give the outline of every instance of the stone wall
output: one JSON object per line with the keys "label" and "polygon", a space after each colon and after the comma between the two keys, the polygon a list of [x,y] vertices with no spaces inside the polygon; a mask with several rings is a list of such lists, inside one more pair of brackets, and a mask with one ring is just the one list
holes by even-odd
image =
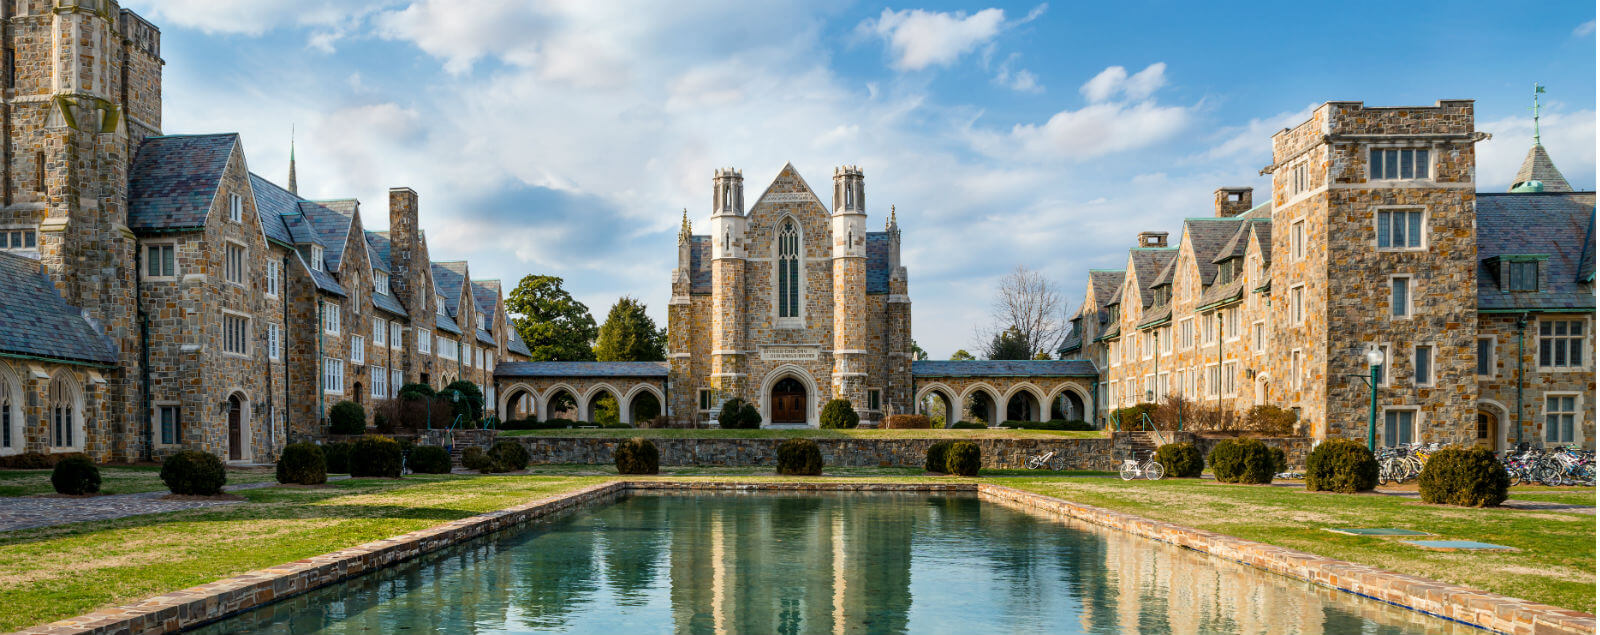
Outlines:
{"label": "stone wall", "polygon": [[[973,438],[982,450],[984,468],[1023,468],[1027,458],[1053,451],[1063,454],[1067,460],[1066,470],[1114,470],[1131,452],[1127,435],[1119,435],[1113,439],[1025,439]],[[767,466],[776,465],[776,448],[784,439],[658,439],[652,439],[660,452],[661,465],[717,467]],[[859,467],[922,467],[928,447],[940,439],[816,439],[826,466]],[[509,438],[519,441],[528,449],[533,464],[613,464],[612,450],[625,439],[614,438],[521,436]]]}

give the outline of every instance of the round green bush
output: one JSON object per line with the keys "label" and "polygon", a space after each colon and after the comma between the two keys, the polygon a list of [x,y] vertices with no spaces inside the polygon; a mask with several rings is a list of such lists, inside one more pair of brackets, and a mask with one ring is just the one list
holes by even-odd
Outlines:
{"label": "round green bush", "polygon": [[351,477],[378,477],[397,478],[401,476],[403,451],[401,444],[392,438],[380,435],[365,435],[351,443],[348,460]]}
{"label": "round green bush", "polygon": [[167,457],[160,472],[160,478],[173,494],[207,496],[220,494],[226,482],[226,473],[222,461],[217,456],[207,452],[192,450],[184,450]]}
{"label": "round green bush", "polygon": [[945,440],[933,443],[929,448],[926,455],[924,467],[926,472],[935,473],[946,473],[947,467],[947,454],[948,450],[955,441]]}
{"label": "round green bush", "polygon": [[1289,470],[1286,452],[1281,448],[1274,446],[1267,446],[1272,460],[1274,474],[1285,472]]}
{"label": "round green bush", "polygon": [[1258,440],[1247,438],[1223,440],[1214,447],[1206,459],[1218,481],[1229,483],[1261,484],[1270,483],[1274,474],[1273,458],[1267,446]]}
{"label": "round green bush", "polygon": [[975,443],[968,441],[956,441],[946,451],[946,473],[961,476],[976,476],[982,464],[981,448]]}
{"label": "round green bush", "polygon": [[1428,503],[1478,507],[1496,506],[1505,501],[1508,495],[1509,477],[1503,465],[1497,460],[1493,451],[1483,447],[1469,447],[1449,446],[1433,454],[1426,462],[1419,479],[1419,492],[1423,501]]}
{"label": "round green bush", "polygon": [[813,440],[801,438],[794,438],[783,441],[777,448],[777,474],[784,475],[815,476],[822,473],[823,461],[819,446]]}
{"label": "round green bush", "polygon": [[754,405],[736,397],[724,402],[718,415],[718,425],[724,429],[755,429],[760,427],[762,420],[758,409]]}
{"label": "round green bush", "polygon": [[329,410],[330,434],[351,435],[358,435],[365,433],[366,423],[366,416],[364,407],[358,403],[346,400],[337,403]]}
{"label": "round green bush", "polygon": [[[452,382],[439,392],[438,396],[449,399],[453,409],[452,417],[465,416],[467,421],[474,422],[482,418],[485,401],[481,388],[474,383],[463,378]],[[457,395],[453,399],[448,395],[453,392]]]}
{"label": "round green bush", "polygon": [[405,385],[397,392],[397,396],[402,399],[421,399],[434,396],[436,394],[430,385],[421,383],[410,383]]}
{"label": "round green bush", "polygon": [[529,454],[524,446],[516,441],[502,440],[495,443],[486,454],[491,462],[491,471],[498,473],[526,470],[530,460]]}
{"label": "round green bush", "polygon": [[859,416],[848,399],[833,399],[826,403],[819,417],[820,427],[826,429],[852,429],[857,427],[859,423]]}
{"label": "round green bush", "polygon": [[657,474],[659,470],[659,452],[654,443],[647,439],[641,438],[635,438],[620,443],[614,452],[614,461],[619,474]]}
{"label": "round green bush", "polygon": [[1164,469],[1165,476],[1180,478],[1198,478],[1202,475],[1204,464],[1201,452],[1193,443],[1186,442],[1168,444],[1158,447],[1155,457],[1157,463],[1161,464]]}
{"label": "round green bush", "polygon": [[1379,464],[1364,443],[1348,439],[1335,438],[1322,441],[1306,458],[1305,485],[1307,490],[1352,493],[1372,490],[1378,485]]}
{"label": "round green bush", "polygon": [[51,477],[51,483],[56,493],[71,495],[83,495],[97,493],[101,486],[101,476],[99,470],[90,459],[82,455],[65,457],[55,464]]}
{"label": "round green bush", "polygon": [[949,429],[986,429],[989,427],[985,424],[980,422],[959,421],[946,427]]}
{"label": "round green bush", "polygon": [[350,442],[332,442],[321,445],[325,460],[327,473],[334,474],[349,474],[349,455],[351,446]]}
{"label": "round green bush", "polygon": [[327,462],[322,448],[311,442],[300,442],[287,445],[276,465],[276,479],[278,483],[291,484],[312,485],[325,483],[327,476]]}
{"label": "round green bush", "polygon": [[451,470],[451,459],[447,450],[438,446],[416,446],[410,452],[407,459],[407,464],[413,473],[430,474],[448,474]]}
{"label": "round green bush", "polygon": [[487,472],[491,471],[493,463],[486,453],[481,447],[472,446],[464,449],[461,456],[461,463],[464,468]]}

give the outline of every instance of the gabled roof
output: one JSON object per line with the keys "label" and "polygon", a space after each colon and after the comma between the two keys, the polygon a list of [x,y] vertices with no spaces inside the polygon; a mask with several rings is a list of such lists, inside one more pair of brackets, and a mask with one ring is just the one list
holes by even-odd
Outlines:
{"label": "gabled roof", "polygon": [[[1478,307],[1480,311],[1537,310],[1594,310],[1594,230],[1596,197],[1594,192],[1481,193],[1477,194],[1478,283]],[[1509,255],[1542,255],[1540,289],[1535,292],[1516,292],[1502,291],[1498,273],[1488,267],[1491,258]]]}
{"label": "gabled roof", "polygon": [[286,214],[280,217],[288,232],[294,244],[312,244],[323,246],[322,241],[318,238],[311,222],[303,215],[299,213],[297,204],[295,213],[291,215]]}
{"label": "gabled roof", "polygon": [[298,216],[298,197],[252,172],[249,176],[258,217],[264,233],[268,239],[291,245],[296,242],[283,217],[285,215]]}
{"label": "gabled roof", "polygon": [[141,142],[129,170],[129,192],[128,227],[135,231],[199,228],[203,226],[217,193],[230,156],[239,139],[236,133],[203,135],[174,135],[147,138]]}
{"label": "gabled roof", "polygon": [[1095,300],[1099,309],[1103,309],[1111,303],[1112,299],[1123,283],[1125,271],[1121,270],[1091,270],[1089,274],[1095,296]]}
{"label": "gabled roof", "polygon": [[60,295],[38,261],[8,252],[0,252],[0,356],[13,355],[102,364],[115,364],[118,358],[114,344],[94,327],[78,308],[68,305]]}
{"label": "gabled roof", "polygon": [[1211,260],[1212,264],[1219,264],[1231,258],[1242,258],[1245,254],[1248,247],[1252,229],[1254,225],[1264,223],[1270,224],[1270,220],[1261,220],[1251,219],[1247,221],[1240,222],[1232,237],[1222,246]]}
{"label": "gabled roof", "polygon": [[1537,143],[1530,148],[1508,191],[1516,191],[1519,185],[1535,180],[1542,184],[1542,191],[1556,193],[1574,191],[1563,175],[1556,167],[1542,144]]}
{"label": "gabled roof", "polygon": [[509,351],[522,355],[531,357],[531,351],[521,337],[517,329],[513,325],[507,329],[510,337],[507,347]]}
{"label": "gabled roof", "polygon": [[712,293],[712,286],[711,256],[712,244],[710,236],[704,235],[690,236],[690,290],[691,294],[703,295]]}
{"label": "gabled roof", "polygon": [[1172,304],[1169,302],[1158,309],[1154,309],[1143,316],[1145,318],[1136,326],[1141,329],[1157,326],[1170,321],[1172,313]]}
{"label": "gabled roof", "polygon": [[1098,372],[1092,363],[1086,360],[967,360],[963,361],[941,360],[912,361],[912,375],[919,378],[934,377],[1098,377]]}
{"label": "gabled roof", "polygon": [[888,232],[867,232],[865,246],[867,255],[865,289],[865,294],[889,294],[889,265],[890,238]]}
{"label": "gabled roof", "polygon": [[350,232],[353,218],[329,206],[330,202],[300,201],[297,207],[309,222],[309,226],[320,243],[326,247],[324,257],[330,272],[339,273],[346,242]]}
{"label": "gabled roof", "polygon": [[445,315],[435,313],[435,326],[436,330],[442,330],[457,335],[461,335],[461,330],[453,319]]}
{"label": "gabled roof", "polygon": [[500,298],[499,288],[500,284],[499,280],[477,280],[471,281],[471,292],[479,315],[494,315],[497,302]]}
{"label": "gabled roof", "polygon": [[1213,284],[1205,290],[1195,304],[1197,310],[1208,309],[1214,305],[1219,305],[1241,300],[1243,296],[1244,280],[1243,275],[1223,284]]}
{"label": "gabled roof", "polygon": [[1272,258],[1272,223],[1268,221],[1251,223],[1250,226],[1257,242],[1257,248],[1261,254],[1264,266],[1270,265]]}
{"label": "gabled roof", "polygon": [[1212,261],[1235,234],[1242,221],[1236,218],[1193,218],[1185,220],[1185,236],[1192,246],[1201,284],[1206,285],[1212,284],[1217,272],[1217,266]]}
{"label": "gabled roof", "polygon": [[1173,258],[1165,265],[1157,275],[1154,280],[1147,285],[1151,289],[1164,285],[1169,285],[1173,283],[1178,258]]}
{"label": "gabled roof", "polygon": [[[1178,248],[1130,248],[1130,260],[1135,270],[1133,274],[1139,281],[1154,280],[1163,268],[1177,256]],[[1150,306],[1153,302],[1153,292],[1147,285],[1141,285],[1140,294],[1141,307]]]}
{"label": "gabled roof", "polygon": [[465,282],[466,266],[465,261],[450,261],[446,262],[436,261],[431,264],[436,293],[442,294],[445,299],[448,314],[452,317],[459,315],[462,286]]}
{"label": "gabled roof", "polygon": [[382,233],[367,231],[365,237],[370,264],[375,270],[387,273],[392,273],[390,261],[391,246],[387,233]]}
{"label": "gabled roof", "polygon": [[518,378],[523,377],[617,377],[666,378],[668,374],[668,362],[579,362],[545,361],[543,362],[504,362],[496,364],[494,372],[496,377]]}

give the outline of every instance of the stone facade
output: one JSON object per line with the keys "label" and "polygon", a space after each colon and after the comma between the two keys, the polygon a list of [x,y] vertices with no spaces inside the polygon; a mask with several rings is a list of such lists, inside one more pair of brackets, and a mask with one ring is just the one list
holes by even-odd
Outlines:
{"label": "stone facade", "polygon": [[[1486,137],[1475,130],[1472,101],[1454,100],[1427,107],[1378,108],[1355,102],[1326,102],[1303,124],[1273,135],[1273,188],[1268,201],[1254,205],[1250,188],[1218,188],[1211,217],[1186,219],[1178,247],[1165,250],[1164,234],[1146,231],[1122,271],[1091,271],[1086,296],[1063,355],[1087,358],[1102,368],[1099,413],[1176,394],[1238,415],[1260,403],[1297,410],[1307,435],[1365,438],[1371,397],[1365,353],[1375,347],[1386,355],[1377,391],[1379,445],[1410,441],[1476,442],[1500,449],[1520,440],[1594,445],[1592,353],[1547,367],[1538,359],[1540,323],[1563,322],[1549,339],[1577,340],[1590,349],[1594,315],[1592,248],[1581,224],[1594,212],[1594,193],[1483,194],[1476,192],[1474,144]],[[1501,260],[1538,261],[1537,281],[1512,288],[1496,277]],[[1518,319],[1524,324],[1521,364],[1517,364]],[[1546,419],[1564,427],[1559,434],[1545,435]],[[1510,226],[1482,229],[1490,221]]]}
{"label": "stone facade", "polygon": [[739,397],[758,406],[765,422],[773,422],[773,389],[785,379],[795,380],[804,392],[803,404],[788,423],[816,426],[821,408],[831,398],[849,399],[867,422],[911,408],[910,310],[905,269],[899,265],[900,231],[892,213],[884,232],[867,232],[863,172],[857,167],[836,169],[831,212],[791,165],[786,165],[761,197],[745,212],[742,173],[718,169],[713,184],[711,235],[693,235],[685,218],[669,310],[670,416],[679,423],[709,421],[711,411],[728,398]]}

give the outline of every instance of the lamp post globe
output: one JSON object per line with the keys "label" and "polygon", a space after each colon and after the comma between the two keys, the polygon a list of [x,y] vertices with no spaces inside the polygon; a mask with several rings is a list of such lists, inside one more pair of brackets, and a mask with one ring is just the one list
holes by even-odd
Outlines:
{"label": "lamp post globe", "polygon": [[1379,371],[1385,360],[1385,355],[1378,347],[1374,346],[1368,349],[1364,356],[1370,370],[1369,387],[1370,391],[1368,441],[1369,452],[1376,452],[1376,426],[1377,404],[1377,390],[1379,379]]}

